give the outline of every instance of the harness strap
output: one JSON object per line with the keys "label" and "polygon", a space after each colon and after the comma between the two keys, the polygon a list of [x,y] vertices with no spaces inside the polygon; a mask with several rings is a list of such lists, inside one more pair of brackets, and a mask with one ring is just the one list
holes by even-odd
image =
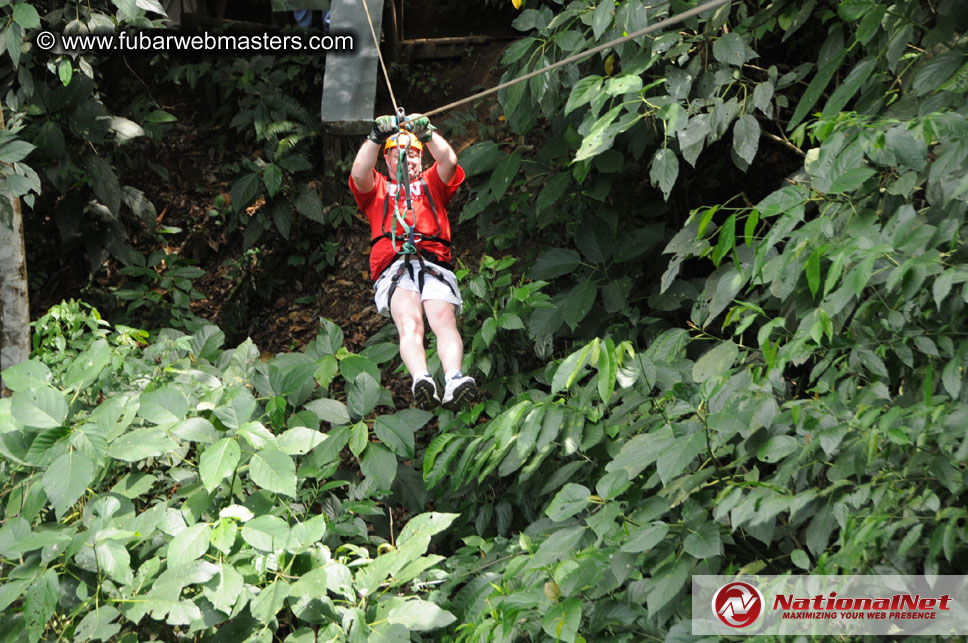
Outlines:
{"label": "harness strap", "polygon": [[[387,306],[389,307],[394,293],[398,286],[399,281],[405,270],[411,281],[417,284],[419,294],[422,298],[425,285],[425,273],[429,273],[433,277],[447,286],[454,296],[459,299],[459,296],[451,283],[445,279],[444,275],[431,263],[429,257],[426,262],[421,253],[416,254],[419,264],[419,271],[416,279],[414,279],[414,269],[412,263],[412,259],[414,255],[409,254],[404,256],[405,262],[399,266],[391,278],[387,299]],[[448,266],[440,266],[451,270],[453,269]]]}

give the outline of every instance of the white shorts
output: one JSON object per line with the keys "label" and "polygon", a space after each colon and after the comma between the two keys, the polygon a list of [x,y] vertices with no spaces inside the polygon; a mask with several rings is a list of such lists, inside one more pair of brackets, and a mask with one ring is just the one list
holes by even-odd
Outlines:
{"label": "white shorts", "polygon": [[[424,263],[437,271],[444,281],[424,270],[424,286],[420,301],[435,300],[442,300],[455,305],[457,315],[461,314],[463,301],[459,293],[456,276],[453,272],[437,264],[431,263],[425,259]],[[375,289],[375,304],[379,314],[390,316],[388,297],[393,277],[407,259],[400,257],[385,269],[374,285]],[[411,278],[408,270],[404,267],[403,271],[396,285],[397,289],[419,292],[419,288]],[[411,264],[414,274],[414,278],[419,280],[420,263],[418,259],[411,258]]]}

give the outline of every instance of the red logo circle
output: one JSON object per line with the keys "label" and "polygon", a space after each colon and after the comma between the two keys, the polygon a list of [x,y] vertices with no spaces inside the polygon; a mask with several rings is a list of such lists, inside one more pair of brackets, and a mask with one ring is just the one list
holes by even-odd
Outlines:
{"label": "red logo circle", "polygon": [[726,584],[717,590],[712,599],[712,610],[719,620],[725,625],[735,628],[745,628],[755,623],[761,614],[765,602],[761,593],[756,587],[747,583],[738,581]]}

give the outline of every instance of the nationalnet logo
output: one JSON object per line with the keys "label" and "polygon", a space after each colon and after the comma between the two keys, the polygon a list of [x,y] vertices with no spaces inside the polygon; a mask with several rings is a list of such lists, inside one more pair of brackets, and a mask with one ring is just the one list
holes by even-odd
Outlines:
{"label": "nationalnet logo", "polygon": [[902,576],[898,575],[838,576],[833,575],[757,576],[730,577],[693,575],[692,618],[692,633],[696,635],[718,634],[723,635],[931,635],[936,636],[968,634],[968,576]]}
{"label": "nationalnet logo", "polygon": [[763,596],[755,586],[744,582],[731,582],[720,587],[713,596],[712,603],[712,610],[722,623],[733,628],[746,628],[753,625],[763,612],[764,604]]}

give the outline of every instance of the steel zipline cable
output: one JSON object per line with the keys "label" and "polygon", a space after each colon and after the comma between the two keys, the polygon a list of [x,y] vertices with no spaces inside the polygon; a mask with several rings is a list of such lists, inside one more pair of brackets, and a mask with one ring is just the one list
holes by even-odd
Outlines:
{"label": "steel zipline cable", "polygon": [[[728,4],[732,0],[711,0],[699,6],[676,15],[672,16],[627,35],[570,56],[562,60],[459,100],[447,104],[424,113],[423,116],[431,116],[479,99],[558,68],[578,61],[605,50],[626,42],[649,34],[667,27],[684,21],[706,11]],[[367,8],[367,16],[387,84],[395,110],[398,110],[388,75],[379,50],[379,43]],[[365,8],[367,0],[361,0]]]}

